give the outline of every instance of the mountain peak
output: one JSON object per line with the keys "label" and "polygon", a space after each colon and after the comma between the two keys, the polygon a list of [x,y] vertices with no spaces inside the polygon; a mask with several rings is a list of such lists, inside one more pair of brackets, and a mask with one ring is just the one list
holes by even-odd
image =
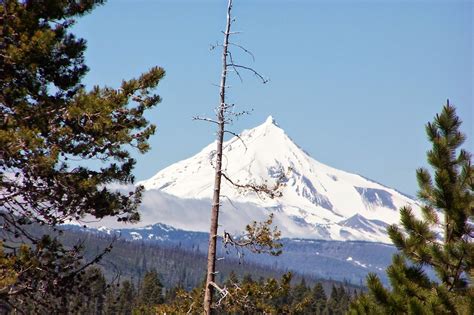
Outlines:
{"label": "mountain peak", "polygon": [[265,119],[264,125],[274,125],[278,126],[278,125],[272,115],[269,115],[266,120]]}
{"label": "mountain peak", "polygon": [[[240,204],[238,212],[226,206],[222,210],[222,224],[228,228],[238,230],[251,220],[263,218],[265,213],[276,211],[275,221],[283,230],[285,236],[318,238],[338,240],[355,240],[390,241],[384,229],[386,225],[398,222],[399,217],[397,209],[408,204],[416,208],[416,202],[391,189],[359,176],[327,166],[313,159],[288,137],[283,129],[277,125],[273,116],[268,116],[264,123],[254,128],[243,131],[240,135],[230,139],[224,143],[222,169],[233,181],[244,187],[248,184],[256,186],[263,185],[272,187],[279,181],[284,181],[281,187],[282,197],[273,199],[261,195],[251,190],[236,189],[230,182],[223,181],[221,191],[231,203],[236,202]],[[140,183],[148,190],[155,190],[195,203],[208,201],[213,193],[215,170],[211,159],[215,156],[215,143],[211,143],[196,155],[165,168],[149,179]],[[194,210],[187,210],[182,216],[192,215]],[[250,213],[244,213],[242,209],[247,209]],[[178,204],[169,207],[175,209]],[[281,179],[283,173],[285,178]]]}

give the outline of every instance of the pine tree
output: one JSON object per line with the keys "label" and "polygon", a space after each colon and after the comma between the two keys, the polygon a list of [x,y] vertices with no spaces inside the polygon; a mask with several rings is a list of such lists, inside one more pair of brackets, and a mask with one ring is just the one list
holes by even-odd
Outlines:
{"label": "pine tree", "polygon": [[350,295],[346,291],[342,285],[338,286],[333,285],[330,296],[328,301],[326,310],[327,314],[332,315],[341,315],[346,313],[350,303]]}
{"label": "pine tree", "polygon": [[[116,284],[110,284],[106,286],[105,299],[104,313],[108,315],[115,315],[122,314],[126,315],[123,313],[119,313],[118,301],[119,291],[119,286]],[[132,300],[129,300],[128,303],[130,304]]]}
{"label": "pine tree", "polygon": [[295,286],[291,291],[292,299],[292,304],[291,309],[293,314],[301,314],[301,315],[313,313],[312,308],[311,290],[306,284],[305,278],[303,277],[300,283]]}
{"label": "pine tree", "polygon": [[[441,113],[436,116],[433,122],[426,125],[426,131],[429,139],[433,146],[427,153],[428,161],[434,172],[433,176],[424,168],[417,170],[417,178],[420,189],[418,195],[423,203],[421,207],[423,218],[417,218],[410,207],[400,209],[402,229],[395,225],[390,226],[388,230],[391,239],[401,253],[394,255],[392,265],[386,270],[393,290],[385,289],[376,275],[371,274],[368,278],[369,293],[360,297],[350,310],[355,314],[474,314],[474,290],[472,280],[473,273],[472,268],[474,257],[474,194],[474,169],[469,152],[460,148],[466,137],[460,130],[461,120],[456,114],[455,108],[448,101]],[[425,272],[424,267],[431,267],[437,275],[437,281],[431,280]]]}
{"label": "pine tree", "polygon": [[307,294],[309,290],[309,288],[307,287],[305,278],[303,277],[300,283],[295,286],[292,290],[292,295],[293,303],[298,303],[302,301]]}
{"label": "pine tree", "polygon": [[163,293],[162,295],[163,286],[159,278],[159,276],[156,270],[152,270],[145,273],[142,284],[141,285],[139,297],[139,304],[146,307],[152,307],[157,305],[163,303]]}
{"label": "pine tree", "polygon": [[[139,219],[137,208],[141,198],[142,187],[128,194],[108,189],[105,185],[112,182],[127,184],[134,183],[132,172],[135,162],[130,153],[132,147],[143,153],[149,149],[147,141],[156,128],[143,117],[145,111],[160,102],[160,97],[150,93],[164,76],[164,70],[156,66],[136,79],[122,81],[119,89],[94,87],[89,91],[80,83],[88,69],[84,62],[85,41],[68,32],[76,18],[88,13],[104,2],[100,0],[53,1],[5,0],[0,2],[0,221],[3,244],[2,258],[6,254],[16,262],[6,271],[0,269],[0,280],[7,273],[9,281],[0,283],[0,302],[13,303],[13,297],[39,291],[48,294],[61,296],[74,283],[74,279],[84,268],[81,264],[81,247],[66,248],[53,236],[32,234],[28,232],[28,225],[38,224],[54,228],[71,220],[79,220],[86,215],[97,218],[116,216],[118,220],[132,222]],[[100,167],[91,167],[90,160],[98,160],[102,162]]]}
{"label": "pine tree", "polygon": [[81,282],[73,293],[63,299],[68,303],[63,312],[73,312],[79,314],[90,314],[99,315],[104,313],[106,292],[107,286],[105,278],[101,270],[97,268],[93,267],[87,269],[83,277]]}
{"label": "pine tree", "polygon": [[324,314],[324,312],[327,306],[327,297],[323,287],[321,283],[319,282],[317,283],[316,283],[312,290],[311,295],[311,302],[312,300],[311,309],[311,313],[316,315],[320,315]]}
{"label": "pine tree", "polygon": [[118,314],[129,315],[131,315],[134,303],[136,296],[135,289],[133,283],[127,280],[126,280],[122,282],[117,301],[117,310]]}

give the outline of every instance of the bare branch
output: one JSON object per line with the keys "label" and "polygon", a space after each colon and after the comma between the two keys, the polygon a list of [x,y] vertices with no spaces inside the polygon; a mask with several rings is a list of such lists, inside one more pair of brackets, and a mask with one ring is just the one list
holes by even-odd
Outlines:
{"label": "bare branch", "polygon": [[221,288],[214,282],[209,282],[209,285],[213,286],[219,293],[220,295],[221,293],[221,298],[217,301],[216,306],[220,306],[220,305],[225,298],[229,295],[230,297],[230,293],[225,286],[222,288]]}
{"label": "bare branch", "polygon": [[223,47],[223,45],[217,42],[215,43],[217,44],[210,44],[210,49],[211,51],[218,47]]}
{"label": "bare branch", "polygon": [[253,69],[253,68],[236,64],[232,63],[226,65],[229,67],[236,68],[241,68],[251,72],[259,78],[262,82],[264,84],[270,81],[268,80],[270,79],[265,79],[260,73]]}
{"label": "bare branch", "polygon": [[186,314],[191,314],[194,304],[194,302],[192,302],[189,309]]}
{"label": "bare branch", "polygon": [[[221,85],[215,83],[211,83],[211,85],[216,87],[221,88]],[[233,87],[230,85],[226,85],[223,87],[227,89]]]}
{"label": "bare branch", "polygon": [[228,50],[229,59],[230,57],[231,64],[234,71],[237,75],[239,78],[241,82],[242,84],[243,82],[243,80],[238,70],[237,71],[237,67],[235,67],[233,57],[231,52],[229,51]]}
{"label": "bare branch", "polygon": [[282,196],[282,192],[278,190],[284,185],[284,183],[286,178],[286,174],[282,173],[278,179],[274,187],[269,188],[266,184],[254,184],[250,183],[246,184],[240,184],[236,183],[226,174],[222,171],[222,176],[230,183],[235,187],[241,189],[245,191],[254,191],[259,197],[262,193],[265,195],[271,198],[271,199]]}
{"label": "bare branch", "polygon": [[212,123],[219,124],[219,122],[215,120],[205,117],[199,116],[195,116],[191,119],[201,121],[211,122]]}
{"label": "bare branch", "polygon": [[229,45],[235,46],[239,48],[251,56],[253,61],[255,62],[255,58],[252,52],[245,48],[244,46],[230,42],[229,41]]}
{"label": "bare branch", "polygon": [[228,130],[224,130],[224,133],[227,133],[233,135],[239,139],[241,141],[245,148],[245,151],[247,151],[247,147],[245,143],[241,137],[239,137],[241,136],[233,132]]}
{"label": "bare branch", "polygon": [[221,197],[226,198],[231,205],[235,210],[238,210],[238,208],[237,208],[229,197],[225,195],[221,195]]}
{"label": "bare branch", "polygon": [[229,32],[231,31],[227,32],[221,31],[222,34],[227,35],[231,35],[240,34],[242,33],[241,31],[237,31]]}

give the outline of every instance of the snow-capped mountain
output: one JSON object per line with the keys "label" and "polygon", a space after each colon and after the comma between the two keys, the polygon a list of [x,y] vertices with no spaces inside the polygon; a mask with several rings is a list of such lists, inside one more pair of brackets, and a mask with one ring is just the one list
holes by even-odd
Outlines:
{"label": "snow-capped mountain", "polygon": [[[418,208],[415,200],[392,189],[358,175],[339,170],[316,161],[294,143],[270,116],[261,126],[241,132],[240,138],[234,137],[224,143],[223,170],[234,182],[244,185],[249,183],[274,186],[281,174],[285,174],[284,185],[280,189],[283,196],[272,199],[251,191],[244,191],[237,189],[229,182],[223,179],[222,184],[223,205],[220,217],[221,226],[227,230],[238,231],[251,221],[264,219],[269,213],[275,213],[275,222],[282,231],[284,237],[299,237],[330,240],[360,240],[382,242],[390,242],[386,232],[386,225],[399,222],[399,208],[408,205]],[[209,212],[214,180],[214,169],[211,162],[216,146],[215,141],[192,157],[174,164],[160,171],[150,179],[140,182],[147,190],[144,197],[145,221],[149,225],[160,221],[186,230],[207,231],[209,224]]]}

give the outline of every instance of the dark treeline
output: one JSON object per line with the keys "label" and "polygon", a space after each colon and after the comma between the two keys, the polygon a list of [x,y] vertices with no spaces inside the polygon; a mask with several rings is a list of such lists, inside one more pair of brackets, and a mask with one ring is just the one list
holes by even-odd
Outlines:
{"label": "dark treeline", "polygon": [[[145,314],[165,313],[170,314],[201,313],[204,288],[206,256],[197,247],[191,250],[182,248],[178,245],[174,247],[168,247],[149,242],[117,240],[110,236],[68,230],[56,236],[67,246],[84,246],[86,260],[100,253],[112,243],[112,250],[98,263],[98,267],[88,268],[81,276],[80,283],[63,294],[61,298],[38,294],[19,297],[10,301],[19,314]],[[225,259],[218,261],[216,280],[224,284],[222,292],[216,291],[216,301],[220,301],[219,306],[219,314],[233,313],[312,314],[342,314],[347,309],[351,299],[361,288],[351,284],[329,280],[318,279],[309,275],[293,274],[285,270],[253,263],[238,259],[230,253]],[[44,228],[31,226],[30,232],[45,233]]]}
{"label": "dark treeline", "polygon": [[[145,272],[143,277],[138,280],[136,284],[129,280],[125,280],[120,283],[109,284],[100,268],[93,267],[86,270],[82,277],[82,281],[73,292],[67,293],[60,299],[53,299],[40,304],[36,303],[37,299],[18,301],[14,304],[18,308],[11,313],[40,314],[144,314],[202,314],[202,300],[204,292],[204,271],[202,275],[201,285],[187,291],[180,285],[169,288],[164,287],[161,276],[155,269]],[[292,273],[286,273],[278,279],[260,277],[257,281],[249,274],[239,278],[235,273],[230,273],[229,277],[224,282],[224,286],[216,292],[217,309],[219,314],[344,314],[348,308],[357,291],[346,288],[342,285],[332,285],[329,291],[324,290],[322,283],[318,282],[309,286],[303,277],[298,283],[294,283]]]}
{"label": "dark treeline", "polygon": [[[197,246],[189,249],[178,246],[166,246],[152,242],[115,240],[110,236],[77,231],[65,231],[61,237],[61,241],[70,246],[76,245],[80,239],[86,249],[86,257],[94,257],[113,242],[113,249],[99,262],[107,280],[112,281],[120,276],[119,281],[130,280],[136,285],[147,271],[154,269],[160,274],[160,278],[164,287],[169,289],[178,286],[188,290],[192,289],[202,284],[206,263],[206,256]],[[333,285],[343,285],[351,290],[360,289],[360,286],[329,279],[322,279],[309,275],[302,275],[291,270],[284,269],[269,265],[263,265],[248,261],[244,258],[239,260],[236,254],[232,252],[224,256],[224,260],[218,260],[216,280],[222,283],[233,273],[241,277],[247,274],[255,279],[264,278],[279,278],[289,271],[293,272],[293,282],[297,283],[304,277],[309,286],[318,282],[322,284],[325,290],[329,291]]]}

